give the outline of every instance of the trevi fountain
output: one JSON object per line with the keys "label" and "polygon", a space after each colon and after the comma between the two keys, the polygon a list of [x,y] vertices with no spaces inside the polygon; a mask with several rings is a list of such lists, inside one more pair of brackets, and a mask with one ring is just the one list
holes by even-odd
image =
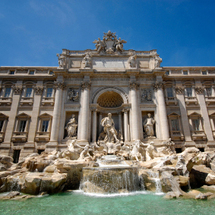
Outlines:
{"label": "trevi fountain", "polygon": [[[162,143],[162,146],[158,148],[154,144],[154,126],[155,121],[149,113],[147,118],[144,122],[144,127],[151,142],[147,143],[136,141],[131,145],[125,143],[120,139],[120,135],[115,128],[114,120],[112,118],[112,114],[108,113],[106,117],[101,120],[103,130],[98,141],[92,145],[87,144],[83,147],[77,143],[77,121],[73,115],[65,127],[68,135],[65,139],[68,148],[62,151],[56,150],[49,153],[44,152],[40,155],[36,153],[30,155],[16,164],[12,163],[12,158],[8,156],[1,156],[0,188],[1,194],[0,210],[1,214],[18,214],[22,213],[41,214],[86,214],[90,213],[95,214],[169,214],[178,213],[191,214],[195,211],[199,214],[212,214],[214,210],[212,198],[215,198],[215,152],[201,152],[196,148],[192,147],[188,148],[181,153],[176,153],[174,149],[174,143],[170,139]],[[208,207],[207,212],[200,205]],[[173,202],[168,199],[175,199]],[[199,201],[208,199],[208,201]]]}
{"label": "trevi fountain", "polygon": [[[162,60],[155,50],[145,51],[123,50],[123,44],[127,42],[116,37],[115,33],[108,31],[103,38],[94,41],[96,50],[74,51],[63,49],[62,54],[58,55],[59,67],[53,68],[45,68],[39,67],[28,71],[29,75],[23,74],[26,70],[17,67],[9,73],[19,80],[11,89],[7,82],[1,86],[6,98],[1,97],[0,176],[0,214],[114,214],[215,214],[215,175],[214,128],[209,125],[214,122],[214,97],[204,97],[202,83],[207,83],[206,88],[211,84],[210,79],[213,75],[213,68],[202,69],[203,78],[209,78],[204,82],[196,81],[196,87],[191,88],[191,81],[186,89],[188,70],[182,72],[181,68],[172,68],[159,67]],[[22,79],[25,75],[29,81],[33,75],[37,76],[37,82],[33,89],[30,81],[24,86],[22,95]],[[194,78],[198,71],[190,67],[189,78]],[[4,79],[4,73],[8,74],[8,68],[1,67],[1,73]],[[35,91],[34,98],[28,98],[30,89]],[[12,100],[7,96],[10,89],[14,91]],[[182,81],[176,81],[176,87],[172,80],[178,78]],[[196,97],[191,93],[196,91]],[[13,126],[16,130],[12,131]]]}

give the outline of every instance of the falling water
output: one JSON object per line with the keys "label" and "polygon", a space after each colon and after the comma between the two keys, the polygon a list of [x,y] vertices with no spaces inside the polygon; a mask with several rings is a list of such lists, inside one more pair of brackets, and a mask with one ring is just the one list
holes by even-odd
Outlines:
{"label": "falling water", "polygon": [[160,194],[163,193],[162,190],[161,182],[159,176],[159,172],[149,171],[148,172],[148,173],[151,178],[155,183],[156,189],[156,194]]}

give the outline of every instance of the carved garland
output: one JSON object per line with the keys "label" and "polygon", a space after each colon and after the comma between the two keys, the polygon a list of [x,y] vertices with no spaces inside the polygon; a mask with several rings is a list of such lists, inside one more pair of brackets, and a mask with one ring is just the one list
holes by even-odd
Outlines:
{"label": "carved garland", "polygon": [[43,92],[43,87],[41,86],[37,86],[34,88],[36,95],[41,95]]}
{"label": "carved garland", "polygon": [[14,86],[13,88],[14,94],[21,94],[22,90],[22,86]]}
{"label": "carved garland", "polygon": [[202,87],[196,87],[195,90],[197,94],[203,94],[204,92],[204,88]]}
{"label": "carved garland", "polygon": [[176,87],[175,90],[176,94],[184,94],[184,88],[182,87]]}

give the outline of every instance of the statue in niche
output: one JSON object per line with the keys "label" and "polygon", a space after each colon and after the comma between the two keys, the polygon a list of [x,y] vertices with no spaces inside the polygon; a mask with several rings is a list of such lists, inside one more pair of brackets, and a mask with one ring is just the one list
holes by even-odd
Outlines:
{"label": "statue in niche", "polygon": [[144,120],[143,124],[144,128],[145,131],[147,136],[150,137],[154,137],[154,128],[155,120],[152,118],[150,113],[148,113],[148,117]]}
{"label": "statue in niche", "polygon": [[70,88],[68,92],[68,100],[75,102],[79,101],[79,92],[76,90]]}
{"label": "statue in niche", "polygon": [[120,38],[115,42],[116,46],[116,51],[122,52],[124,50],[123,47],[123,43],[127,43],[126,42],[125,40],[121,40],[121,38]]}
{"label": "statue in niche", "polygon": [[130,56],[128,60],[128,62],[131,68],[135,68],[136,66],[136,55],[135,54],[131,56]]}
{"label": "statue in niche", "polygon": [[75,115],[73,114],[66,126],[65,128],[67,131],[67,137],[72,138],[72,137],[76,137],[77,129],[78,124],[77,124],[75,119]]}
{"label": "statue in niche", "polygon": [[106,117],[101,120],[101,124],[104,128],[104,131],[106,134],[104,141],[105,143],[109,142],[107,143],[114,143],[114,141],[119,142],[118,138],[117,137],[117,131],[116,131],[114,122],[112,118],[112,114],[110,113],[108,113],[108,117]]}
{"label": "statue in niche", "polygon": [[84,68],[89,67],[91,67],[92,63],[92,61],[91,56],[89,52],[88,51],[82,61],[82,63],[84,66]]}
{"label": "statue in niche", "polygon": [[99,54],[102,50],[103,52],[105,48],[105,44],[104,39],[102,41],[99,37],[98,40],[93,41],[93,43],[97,44],[95,45],[96,47],[95,49]]}

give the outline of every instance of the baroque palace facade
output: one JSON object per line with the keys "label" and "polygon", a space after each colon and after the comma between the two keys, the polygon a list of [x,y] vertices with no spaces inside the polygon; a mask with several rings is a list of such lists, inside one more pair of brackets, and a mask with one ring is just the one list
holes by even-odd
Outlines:
{"label": "baroque palace facade", "polygon": [[[74,51],[63,49],[61,54],[57,54],[59,67],[0,67],[0,83],[1,87],[0,104],[0,153],[13,156],[15,161],[34,152],[51,151],[55,149],[62,150],[67,148],[67,132],[66,125],[72,117],[77,124],[77,130],[71,133],[80,145],[92,144],[102,139],[103,128],[101,124],[101,119],[111,113],[118,133],[118,137],[122,143],[132,144],[136,140],[140,140],[145,143],[153,141],[156,146],[162,145],[166,141],[172,140],[175,144],[175,148],[177,152],[184,150],[184,148],[194,146],[202,150],[215,150],[215,93],[214,89],[215,73],[215,67],[160,67],[162,60],[155,50],[147,51],[123,50],[123,44],[127,42],[110,32],[104,34],[103,39],[94,40],[96,50]],[[151,113],[154,134],[149,137],[144,126],[148,114]]]}

